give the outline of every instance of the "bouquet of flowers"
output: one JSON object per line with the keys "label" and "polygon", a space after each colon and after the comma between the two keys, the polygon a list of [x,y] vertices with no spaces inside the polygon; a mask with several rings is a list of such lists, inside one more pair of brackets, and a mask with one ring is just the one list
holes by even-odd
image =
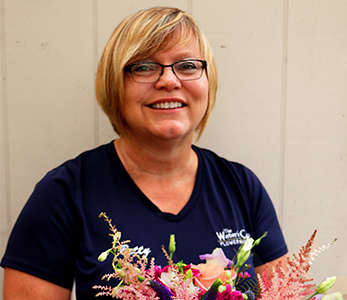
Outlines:
{"label": "bouquet of flowers", "polygon": [[[233,260],[226,259],[222,249],[217,248],[210,254],[201,255],[200,260],[206,260],[205,264],[195,265],[172,261],[172,256],[176,249],[174,234],[170,236],[168,252],[162,247],[163,252],[169,264],[163,268],[155,265],[154,258],[148,262],[146,257],[134,253],[132,249],[123,246],[131,241],[121,241],[121,234],[112,223],[112,221],[105,213],[101,213],[99,217],[104,217],[111,229],[113,238],[112,247],[100,254],[98,261],[104,261],[111,253],[113,257],[112,264],[114,272],[110,274],[105,274],[103,278],[109,280],[114,278],[119,280],[119,284],[115,286],[94,286],[93,288],[101,290],[96,296],[104,295],[127,300],[241,300],[245,299],[254,300],[273,300],[277,299],[300,300],[304,299],[321,300],[342,300],[341,292],[323,296],[326,291],[332,287],[335,281],[335,277],[328,278],[317,287],[309,283],[313,279],[307,279],[306,276],[314,257],[331,246],[335,241],[317,250],[311,249],[316,234],[316,230],[303,248],[292,259],[288,259],[287,266],[278,265],[270,271],[267,265],[262,274],[258,276],[258,282],[249,287],[248,291],[242,292],[236,287],[250,276],[246,270],[251,267],[245,263],[250,256],[252,248],[259,244],[266,233],[260,238],[256,240],[249,238],[239,248]],[[218,276],[209,276],[212,268],[214,275],[219,268]]]}

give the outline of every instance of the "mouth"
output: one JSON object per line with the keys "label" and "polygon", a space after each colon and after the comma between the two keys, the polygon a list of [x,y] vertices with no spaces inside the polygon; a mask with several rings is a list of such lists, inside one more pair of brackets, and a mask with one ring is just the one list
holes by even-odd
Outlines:
{"label": "mouth", "polygon": [[156,103],[149,105],[150,108],[157,109],[173,109],[180,108],[184,106],[187,106],[183,103],[178,101],[169,101],[165,102]]}

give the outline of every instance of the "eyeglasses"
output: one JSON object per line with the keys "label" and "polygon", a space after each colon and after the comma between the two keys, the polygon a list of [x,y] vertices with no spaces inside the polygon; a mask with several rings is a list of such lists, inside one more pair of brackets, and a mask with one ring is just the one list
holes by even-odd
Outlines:
{"label": "eyeglasses", "polygon": [[141,62],[132,64],[125,67],[124,70],[130,73],[134,81],[138,83],[153,83],[158,81],[162,75],[165,67],[170,67],[177,78],[182,81],[188,81],[200,79],[205,68],[206,70],[207,62],[203,60],[190,59],[188,60],[184,60],[178,61],[170,65],[163,65],[159,63],[153,62]]}

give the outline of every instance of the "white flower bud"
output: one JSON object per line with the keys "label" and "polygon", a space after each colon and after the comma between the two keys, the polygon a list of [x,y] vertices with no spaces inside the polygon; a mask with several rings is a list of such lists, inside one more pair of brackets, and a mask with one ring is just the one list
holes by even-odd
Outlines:
{"label": "white flower bud", "polygon": [[253,238],[248,238],[244,244],[242,248],[243,251],[248,251],[252,249],[254,240]]}
{"label": "white flower bud", "polygon": [[98,260],[98,261],[102,262],[106,260],[110,252],[110,248],[109,250],[103,252],[99,255]]}
{"label": "white flower bud", "polygon": [[329,277],[323,282],[319,285],[316,291],[317,294],[322,294],[327,291],[334,285],[336,278],[334,275],[333,277]]}
{"label": "white flower bud", "polygon": [[176,235],[172,234],[170,235],[169,248],[170,257],[172,257],[172,255],[176,250],[175,236]]}

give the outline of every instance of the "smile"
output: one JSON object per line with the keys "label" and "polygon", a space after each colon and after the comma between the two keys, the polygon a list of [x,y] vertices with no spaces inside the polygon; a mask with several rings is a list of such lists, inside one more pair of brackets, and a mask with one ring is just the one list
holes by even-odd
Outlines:
{"label": "smile", "polygon": [[183,104],[180,102],[174,101],[176,102],[167,102],[157,103],[150,106],[151,108],[158,109],[173,109],[183,107]]}

